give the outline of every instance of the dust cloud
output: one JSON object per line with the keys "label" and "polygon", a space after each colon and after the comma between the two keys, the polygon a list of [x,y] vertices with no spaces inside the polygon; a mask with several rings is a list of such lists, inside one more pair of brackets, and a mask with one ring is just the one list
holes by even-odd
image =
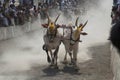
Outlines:
{"label": "dust cloud", "polygon": [[[43,21],[39,20],[37,22],[32,24],[32,27],[36,26],[41,27],[39,30],[28,33],[23,36],[20,36],[20,37],[5,41],[2,41],[0,44],[0,50],[2,54],[1,53],[0,64],[0,74],[11,74],[11,72],[19,71],[30,70],[35,64],[35,66],[38,65],[38,66],[47,65],[46,54],[42,49],[43,41],[43,36],[45,32],[45,28],[44,30],[40,25],[42,23],[47,22],[47,20]],[[85,15],[76,15],[72,13],[70,14],[71,16],[72,17],[68,19],[62,14],[64,13],[58,12],[54,15],[57,16],[58,13],[61,13],[61,15],[57,23],[60,24],[65,24],[67,25],[72,23],[73,24],[75,23],[75,19],[79,16],[80,18],[79,22],[82,23],[84,23],[87,19],[88,21],[88,23],[85,28],[84,31],[88,33],[88,35],[86,36],[81,36],[82,43],[80,43],[79,54],[78,53],[79,60],[77,61],[82,62],[92,59],[92,57],[88,52],[88,47],[99,44],[103,44],[106,42],[108,42],[109,33],[111,21],[110,16],[112,4],[112,1],[108,0],[99,0],[99,2],[96,1],[98,0],[91,1],[95,2],[94,1],[96,2],[91,4],[89,1],[84,3],[86,5],[83,7],[87,8],[86,11]],[[63,60],[63,56],[65,52],[63,45],[60,46],[59,55],[59,61]],[[4,79],[2,75],[1,78],[0,76],[1,80],[3,80]],[[55,17],[52,17],[52,19],[55,19]],[[87,5],[88,4],[90,5]]]}

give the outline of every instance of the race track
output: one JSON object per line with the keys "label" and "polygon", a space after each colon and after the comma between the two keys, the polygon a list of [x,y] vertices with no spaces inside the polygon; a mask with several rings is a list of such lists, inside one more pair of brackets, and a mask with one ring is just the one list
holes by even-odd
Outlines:
{"label": "race track", "polygon": [[[22,36],[21,36],[11,39],[3,41],[0,41],[0,80],[112,80],[113,76],[110,66],[110,42],[107,40],[109,36],[110,26],[111,21],[110,18],[110,14],[111,10],[112,2],[108,0],[103,1],[103,3],[101,2],[98,9],[94,8],[88,11],[86,15],[84,17],[80,17],[84,20],[83,21],[87,20],[89,21],[84,31],[88,33],[88,35],[86,36],[81,36],[83,42],[81,43],[80,44],[78,56],[78,65],[80,69],[77,73],[72,67],[63,65],[60,61],[63,61],[64,53],[65,53],[63,45],[60,46],[59,55],[59,70],[57,69],[53,69],[49,68],[49,64],[47,62],[46,57],[46,53],[42,50],[43,40],[43,35],[45,31],[45,30],[41,28],[41,29],[31,32],[27,33]],[[58,21],[58,23],[63,21],[63,16],[62,16],[60,21]]]}

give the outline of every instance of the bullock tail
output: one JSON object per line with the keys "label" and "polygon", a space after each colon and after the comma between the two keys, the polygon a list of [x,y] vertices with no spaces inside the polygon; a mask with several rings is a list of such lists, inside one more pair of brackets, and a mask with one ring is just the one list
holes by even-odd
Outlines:
{"label": "bullock tail", "polygon": [[48,53],[48,50],[44,44],[43,46],[43,50],[45,50],[47,54],[47,60],[49,64],[51,61],[50,57]]}

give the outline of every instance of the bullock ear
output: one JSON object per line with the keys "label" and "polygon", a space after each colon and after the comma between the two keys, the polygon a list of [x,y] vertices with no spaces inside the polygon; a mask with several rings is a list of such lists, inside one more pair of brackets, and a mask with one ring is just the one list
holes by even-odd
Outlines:
{"label": "bullock ear", "polygon": [[80,33],[83,35],[88,35],[88,33],[84,32]]}
{"label": "bullock ear", "polygon": [[43,27],[46,28],[48,27],[48,24],[42,24]]}
{"label": "bullock ear", "polygon": [[79,18],[78,16],[75,23],[75,26],[78,26],[78,22]]}
{"label": "bullock ear", "polygon": [[54,23],[56,24],[56,23],[58,19],[61,14],[59,14],[56,18]]}

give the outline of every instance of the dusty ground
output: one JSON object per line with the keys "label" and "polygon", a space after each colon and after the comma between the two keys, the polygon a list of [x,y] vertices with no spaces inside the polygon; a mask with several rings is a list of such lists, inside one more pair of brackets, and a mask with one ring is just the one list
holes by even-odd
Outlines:
{"label": "dusty ground", "polygon": [[[64,58],[62,58],[64,54],[62,52],[65,50],[61,51],[60,49],[59,56],[59,70],[57,69],[53,69],[49,67],[48,68],[49,64],[47,64],[45,52],[43,52],[41,48],[42,44],[42,43],[38,41],[42,40],[36,36],[40,35],[40,31],[34,31],[36,32],[28,33],[25,35],[18,38],[13,39],[0,42],[0,53],[1,51],[0,60],[0,80],[112,80],[112,75],[113,77],[110,67],[110,53],[109,42],[106,42],[102,43],[87,47],[82,48],[82,49],[83,50],[79,51],[78,60],[78,64],[80,69],[79,72],[76,72],[72,67],[63,65],[64,64],[60,63],[63,59]],[[32,40],[31,38],[32,36]],[[38,45],[39,44],[41,45]]]}

